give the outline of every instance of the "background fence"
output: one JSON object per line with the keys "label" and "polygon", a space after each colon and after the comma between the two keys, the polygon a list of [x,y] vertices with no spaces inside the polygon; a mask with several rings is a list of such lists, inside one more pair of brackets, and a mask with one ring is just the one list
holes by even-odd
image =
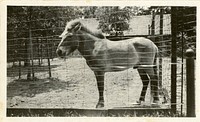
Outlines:
{"label": "background fence", "polygon": [[181,111],[181,114],[185,114],[186,112],[186,96],[188,96],[188,94],[186,94],[186,85],[187,87],[186,80],[186,62],[185,51],[190,48],[191,49],[193,49],[196,53],[196,7],[175,7],[172,9],[173,21],[172,27],[173,31],[172,33],[173,35],[174,41],[173,50],[177,53],[174,53],[174,57],[178,57],[176,58],[174,58],[174,62],[171,62],[177,64],[173,67],[178,70],[175,70],[176,74],[176,84],[174,84],[176,87],[176,93],[177,97],[175,101],[177,102],[177,106],[174,107],[177,108],[178,111]]}
{"label": "background fence", "polygon": [[[56,68],[51,63],[57,56],[55,52],[58,44],[60,41],[59,35],[61,34],[65,27],[66,22],[76,18],[80,18],[79,11],[71,7],[43,7],[44,11],[40,12],[40,7],[25,7],[22,9],[19,7],[10,6],[7,10],[8,10],[7,41],[7,75],[10,82],[19,78],[22,79],[27,79],[25,78],[33,79],[36,77],[38,72],[45,72],[47,77],[54,77],[54,69],[52,72],[52,68]],[[160,82],[159,86],[162,87],[161,92],[168,102],[166,103],[170,103],[171,107],[183,113],[185,112],[185,100],[186,102],[185,83],[185,61],[184,52],[188,47],[196,49],[196,7],[177,7],[176,11],[172,11],[175,16],[172,20],[171,14],[163,14],[165,13],[162,7],[161,7],[156,10],[158,11],[153,11],[151,17],[151,24],[146,27],[146,31],[150,34],[146,35],[140,35],[141,36],[149,38],[158,46],[159,50],[159,78]],[[139,35],[129,35],[119,36],[107,36],[108,39],[115,41],[132,38]],[[177,44],[172,46],[172,37],[171,33],[175,35],[176,39],[175,42]],[[81,57],[78,52],[74,52],[71,57]],[[74,12],[73,16],[66,16],[65,17],[66,13]],[[87,25],[92,23],[86,19]],[[23,16],[23,18],[18,18],[16,14],[16,10],[19,17]],[[92,21],[94,26],[97,27],[96,23]],[[174,33],[171,31],[175,28],[176,32]],[[14,20],[11,16],[16,16]],[[68,69],[66,73],[72,70]],[[67,83],[67,87],[71,85]],[[83,65],[84,69],[87,66]],[[174,63],[176,65],[173,69]],[[174,82],[177,84],[170,84]],[[69,98],[70,94],[66,97]],[[174,25],[175,21],[177,23]],[[127,99],[129,99],[129,94]]]}

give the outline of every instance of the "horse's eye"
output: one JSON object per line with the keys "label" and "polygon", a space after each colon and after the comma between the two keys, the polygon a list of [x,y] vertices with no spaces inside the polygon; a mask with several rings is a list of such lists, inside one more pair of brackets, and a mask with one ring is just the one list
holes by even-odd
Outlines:
{"label": "horse's eye", "polygon": [[72,28],[68,28],[67,31],[70,32],[71,32]]}
{"label": "horse's eye", "polygon": [[68,38],[72,38],[72,36],[70,35],[68,36],[66,37]]}

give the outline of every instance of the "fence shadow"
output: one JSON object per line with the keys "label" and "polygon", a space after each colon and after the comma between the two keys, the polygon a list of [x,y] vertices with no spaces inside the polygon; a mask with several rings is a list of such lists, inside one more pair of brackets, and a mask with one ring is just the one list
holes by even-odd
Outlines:
{"label": "fence shadow", "polygon": [[[72,83],[68,81],[63,81],[59,79],[55,78],[48,78],[44,79],[36,79],[33,81],[29,81],[24,79],[16,80],[12,82],[10,82],[7,86],[7,97],[13,97],[17,96],[28,97],[33,97],[37,94],[39,94],[49,92],[55,90],[59,90],[61,91],[68,88],[68,87],[72,86]],[[74,87],[74,84],[73,85]]]}

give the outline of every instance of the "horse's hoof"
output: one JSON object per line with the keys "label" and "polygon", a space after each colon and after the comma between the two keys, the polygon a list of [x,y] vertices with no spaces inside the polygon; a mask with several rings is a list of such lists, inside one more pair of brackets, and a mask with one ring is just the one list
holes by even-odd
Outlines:
{"label": "horse's hoof", "polygon": [[161,104],[159,100],[152,100],[154,101],[150,104],[155,105]]}
{"label": "horse's hoof", "polygon": [[103,108],[104,107],[104,103],[101,102],[97,104],[96,107],[97,108]]}
{"label": "horse's hoof", "polygon": [[140,101],[136,101],[136,102],[130,104],[135,105],[141,105],[141,102]]}
{"label": "horse's hoof", "polygon": [[140,100],[138,101],[134,102],[136,103],[130,103],[133,105],[140,105],[145,102]]}
{"label": "horse's hoof", "polygon": [[141,102],[143,101],[140,100],[135,102],[137,103],[135,104],[141,105]]}

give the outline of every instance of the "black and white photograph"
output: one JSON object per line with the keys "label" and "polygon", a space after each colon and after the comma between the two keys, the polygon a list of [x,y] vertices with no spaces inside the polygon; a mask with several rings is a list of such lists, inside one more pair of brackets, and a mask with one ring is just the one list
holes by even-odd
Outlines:
{"label": "black and white photograph", "polygon": [[196,118],[196,99],[196,89],[198,89],[196,84],[197,46],[197,10],[198,6],[192,5],[177,5],[173,6],[167,5],[136,5],[132,4],[124,5],[65,5],[18,5],[9,4],[5,6],[5,34],[4,32],[6,49],[5,56],[5,86],[5,100],[6,117],[157,117],[180,117],[178,118],[189,117]]}

